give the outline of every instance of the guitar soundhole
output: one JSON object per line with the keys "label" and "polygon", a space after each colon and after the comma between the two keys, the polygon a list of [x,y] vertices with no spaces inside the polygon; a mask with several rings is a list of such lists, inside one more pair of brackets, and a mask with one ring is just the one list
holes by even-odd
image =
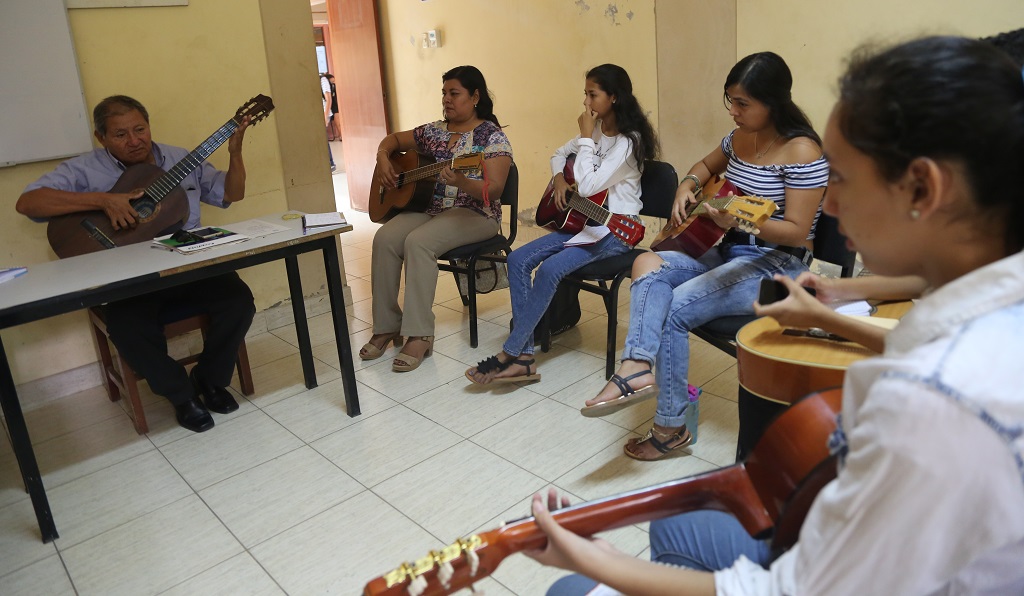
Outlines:
{"label": "guitar soundhole", "polygon": [[154,216],[157,206],[156,202],[151,199],[147,194],[136,200],[132,203],[132,206],[139,215],[140,221],[144,221]]}

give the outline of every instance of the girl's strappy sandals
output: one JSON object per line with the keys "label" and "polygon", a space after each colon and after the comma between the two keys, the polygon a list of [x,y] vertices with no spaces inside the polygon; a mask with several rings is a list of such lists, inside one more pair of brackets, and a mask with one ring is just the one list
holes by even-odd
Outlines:
{"label": "girl's strappy sandals", "polygon": [[[692,433],[684,426],[673,433],[664,433],[657,430],[652,426],[643,437],[630,439],[623,448],[624,453],[629,457],[641,461],[655,461],[681,454],[684,449],[689,446],[692,440]],[[643,457],[631,450],[636,448],[648,441],[660,454],[653,457]]]}
{"label": "girl's strappy sandals", "polygon": [[[527,382],[532,382],[541,380],[541,375],[536,372],[535,359],[524,360],[514,357],[506,361],[502,361],[496,356],[492,356],[480,362],[473,368],[466,370],[465,377],[476,384]],[[485,379],[493,373],[501,373],[514,364],[524,366],[528,372],[524,375],[505,377],[495,377],[487,381],[478,380],[477,376],[482,375]]]}
{"label": "girl's strappy sandals", "polygon": [[625,408],[657,396],[659,392],[658,386],[653,383],[633,390],[627,382],[645,375],[653,375],[653,371],[649,368],[624,378],[617,374],[613,375],[609,381],[617,386],[620,391],[620,396],[594,405],[581,408],[581,414],[586,417],[599,417],[611,414]]}

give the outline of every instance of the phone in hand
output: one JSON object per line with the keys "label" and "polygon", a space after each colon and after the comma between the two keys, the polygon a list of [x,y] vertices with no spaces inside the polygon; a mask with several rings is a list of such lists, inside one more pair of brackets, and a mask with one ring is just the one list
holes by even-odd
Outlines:
{"label": "phone in hand", "polygon": [[[784,299],[789,295],[789,291],[786,285],[779,281],[769,278],[763,278],[760,284],[758,302],[762,305],[770,304]],[[813,288],[804,287],[804,290],[813,296],[817,293]]]}

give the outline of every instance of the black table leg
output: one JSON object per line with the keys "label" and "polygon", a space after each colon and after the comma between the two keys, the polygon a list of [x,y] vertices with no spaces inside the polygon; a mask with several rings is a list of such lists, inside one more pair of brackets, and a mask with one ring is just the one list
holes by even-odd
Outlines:
{"label": "black table leg", "polygon": [[352,351],[349,339],[349,332],[337,251],[333,243],[323,249],[325,267],[337,345],[347,412],[351,418],[361,414],[358,398]]}
{"label": "black table leg", "polygon": [[26,488],[30,496],[44,543],[48,543],[59,537],[54,522],[33,450],[5,351],[0,340],[0,405],[5,416],[13,447]]}
{"label": "black table leg", "polygon": [[301,278],[296,256],[290,256],[285,258],[286,269],[300,354],[305,383],[308,390],[317,387],[317,382],[308,327],[304,305],[304,301],[301,284]]}

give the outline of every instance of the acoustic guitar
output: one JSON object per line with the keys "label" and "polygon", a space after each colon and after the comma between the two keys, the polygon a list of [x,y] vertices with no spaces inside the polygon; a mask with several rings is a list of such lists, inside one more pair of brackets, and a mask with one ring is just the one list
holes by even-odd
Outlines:
{"label": "acoustic guitar", "polygon": [[607,226],[612,233],[631,246],[635,246],[644,238],[645,228],[642,223],[625,216],[612,213],[604,207],[609,191],[605,190],[589,197],[583,197],[578,193],[573,171],[576,154],[570,154],[562,171],[564,178],[569,185],[567,193],[567,208],[558,209],[554,199],[554,179],[549,182],[536,213],[536,224],[554,231],[563,231],[571,233],[578,233],[591,221]]}
{"label": "acoustic guitar", "polygon": [[444,167],[449,167],[453,170],[477,170],[483,168],[484,154],[479,152],[457,156],[451,159],[437,162],[426,156],[411,151],[388,157],[398,174],[396,188],[386,190],[378,181],[379,165],[375,165],[368,206],[371,221],[377,223],[385,221],[400,211],[405,210],[423,212],[430,206],[438,176]]}
{"label": "acoustic guitar", "polygon": [[739,220],[739,229],[753,234],[778,209],[774,201],[754,196],[735,196],[741,193],[736,186],[723,179],[719,180],[706,186],[700,202],[688,213],[686,219],[679,225],[663,229],[652,243],[651,249],[655,251],[682,251],[695,258],[699,258],[722,238],[726,232],[707,217],[701,217],[707,214],[707,206],[727,212]]}
{"label": "acoustic guitar", "polygon": [[[782,404],[789,404],[810,392],[827,387],[842,385],[847,367],[856,362],[879,354],[857,343],[817,337],[812,334],[792,335],[772,317],[761,317],[742,327],[736,336],[738,380],[741,386],[757,397]],[[875,316],[857,318],[887,328],[892,328],[913,305],[909,300],[879,304],[876,308]]]}
{"label": "acoustic guitar", "polygon": [[[734,514],[751,536],[771,532],[773,553],[776,557],[795,545],[805,516],[818,492],[836,476],[836,460],[828,451],[828,439],[836,428],[836,417],[841,405],[841,393],[838,388],[806,396],[785,411],[772,423],[745,462],[678,480],[558,510],[552,515],[562,526],[582,536],[700,509],[714,509]],[[525,550],[543,548],[547,540],[531,516],[486,532],[469,536],[413,562],[407,563],[369,582],[363,590],[366,596],[394,596],[417,593],[433,596],[457,591],[491,574],[507,556]],[[406,591],[412,582],[417,582],[423,591]]]}
{"label": "acoustic guitar", "polygon": [[173,232],[181,228],[190,211],[185,191],[180,186],[181,181],[198,167],[237,130],[247,115],[252,126],[265,119],[274,108],[272,99],[264,95],[257,95],[238,108],[234,116],[167,172],[153,164],[136,164],[127,168],[109,192],[114,193],[129,193],[140,189],[145,192],[141,197],[131,200],[131,206],[138,213],[137,224],[133,227],[115,230],[104,212],[99,210],[73,213],[50,218],[47,229],[47,236],[50,246],[60,259],[150,240],[157,236]]}

